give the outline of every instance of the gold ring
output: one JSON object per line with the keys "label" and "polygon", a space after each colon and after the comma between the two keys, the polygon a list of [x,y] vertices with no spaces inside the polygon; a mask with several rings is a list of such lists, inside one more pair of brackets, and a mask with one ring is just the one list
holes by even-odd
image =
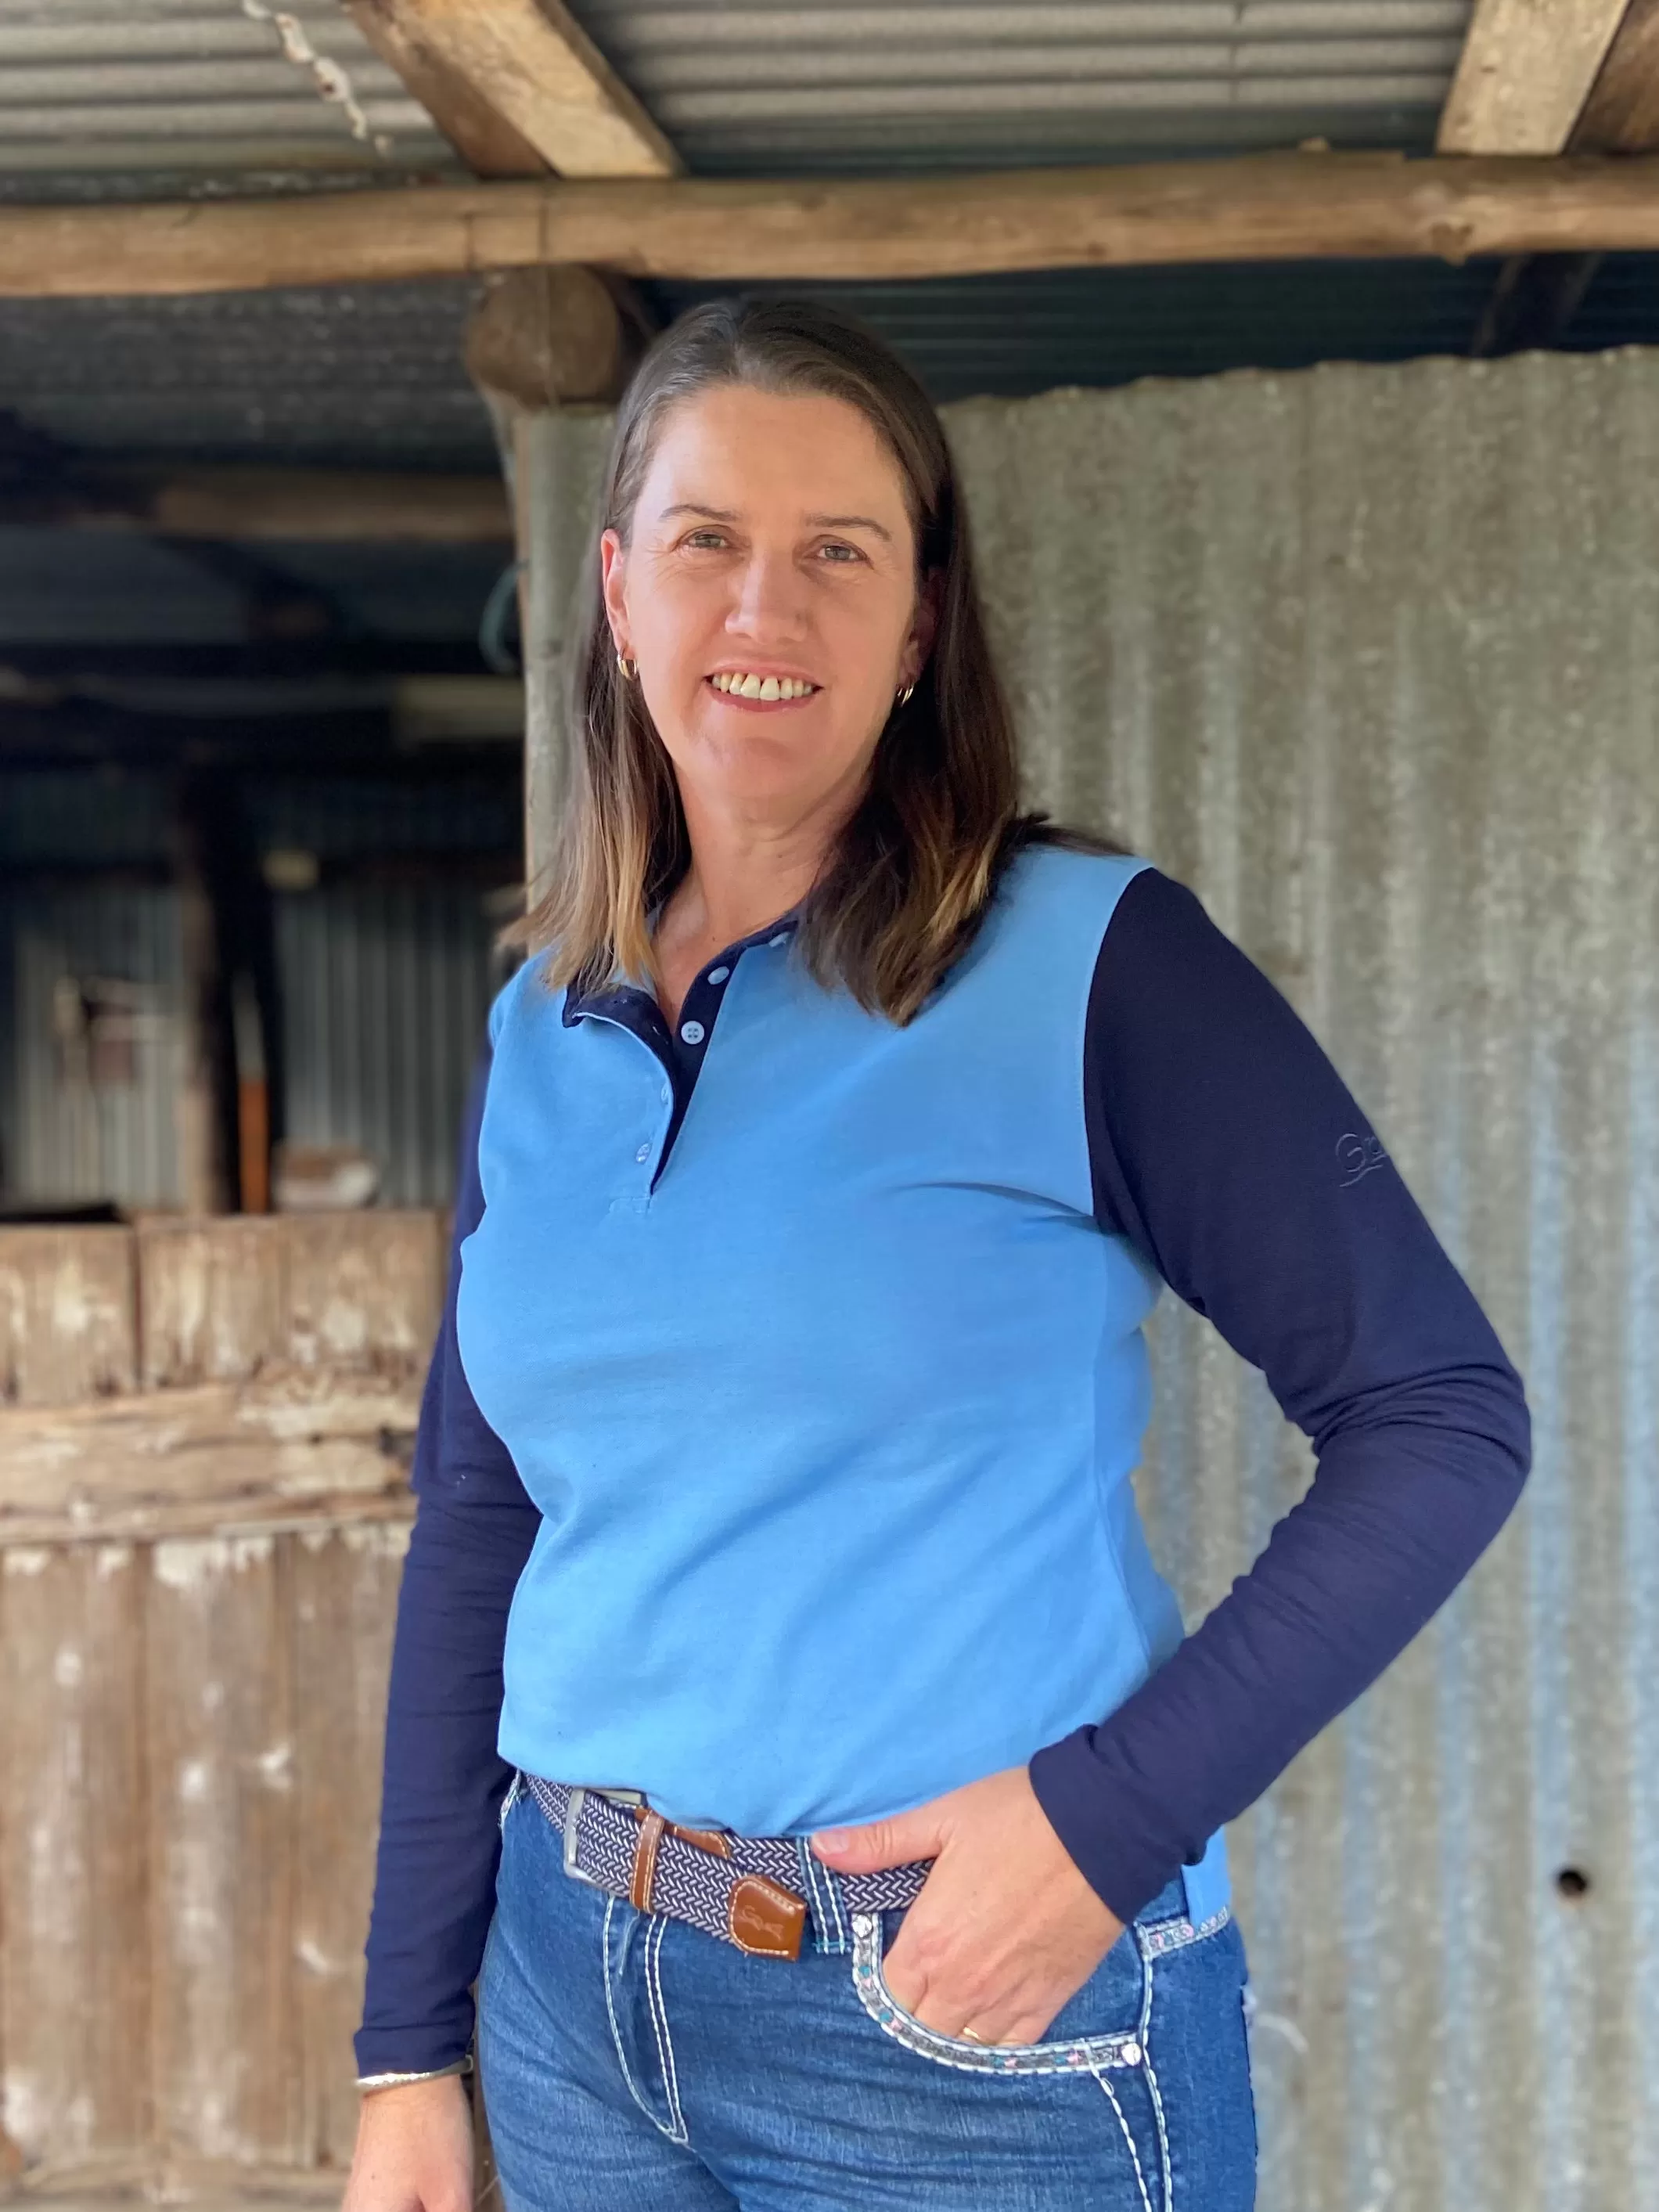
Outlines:
{"label": "gold ring", "polygon": [[976,2043],[983,2045],[986,2040],[969,2027],[964,2027],[961,2032],[963,2037],[973,2040]]}

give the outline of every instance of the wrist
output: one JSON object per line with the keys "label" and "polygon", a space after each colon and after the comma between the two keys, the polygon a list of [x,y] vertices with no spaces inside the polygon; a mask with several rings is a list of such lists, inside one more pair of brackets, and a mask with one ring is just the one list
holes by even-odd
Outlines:
{"label": "wrist", "polygon": [[356,2087],[365,2096],[380,2094],[388,2090],[412,2087],[453,2077],[465,2077],[473,2071],[473,2057],[470,2053],[444,2066],[430,2069],[384,2071],[356,2076]]}

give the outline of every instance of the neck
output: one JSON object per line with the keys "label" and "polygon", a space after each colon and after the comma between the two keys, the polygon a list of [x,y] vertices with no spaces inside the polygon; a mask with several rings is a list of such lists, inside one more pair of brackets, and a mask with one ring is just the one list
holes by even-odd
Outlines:
{"label": "neck", "polygon": [[685,875],[666,903],[655,935],[663,952],[693,945],[702,953],[715,951],[752,933],[793,907],[809,891],[845,816],[842,809],[792,822],[758,822],[699,808],[694,800],[685,805],[692,860]]}

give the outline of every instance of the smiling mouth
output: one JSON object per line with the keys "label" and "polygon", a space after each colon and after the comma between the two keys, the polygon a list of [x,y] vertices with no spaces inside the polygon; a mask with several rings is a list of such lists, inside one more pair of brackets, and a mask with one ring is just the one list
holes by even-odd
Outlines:
{"label": "smiling mouth", "polygon": [[803,679],[757,675],[741,672],[720,672],[704,680],[722,696],[740,702],[774,705],[797,704],[817,695],[821,687]]}

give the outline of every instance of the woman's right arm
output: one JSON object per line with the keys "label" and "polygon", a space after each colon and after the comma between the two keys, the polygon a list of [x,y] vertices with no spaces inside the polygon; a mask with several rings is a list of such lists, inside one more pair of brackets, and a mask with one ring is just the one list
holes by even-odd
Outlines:
{"label": "woman's right arm", "polygon": [[[455,1328],[460,1246],[483,1215],[477,1143],[490,1058],[487,1046],[475,1072],[464,1117],[446,1304],[423,1392],[410,1480],[418,1502],[400,1589],[388,1694],[380,1824],[363,2011],[355,2045],[359,2078],[368,2089],[348,2204],[356,2212],[383,2212],[453,2193],[441,2174],[429,2189],[410,2177],[458,2155],[465,2095],[450,2069],[467,2057],[474,2030],[471,1993],[490,1921],[500,1844],[498,1811],[512,1771],[497,1753],[507,1613],[540,1521],[506,1449],[479,1413],[461,1367]],[[438,2077],[406,2085],[371,2087],[377,2075],[412,2074]]]}

